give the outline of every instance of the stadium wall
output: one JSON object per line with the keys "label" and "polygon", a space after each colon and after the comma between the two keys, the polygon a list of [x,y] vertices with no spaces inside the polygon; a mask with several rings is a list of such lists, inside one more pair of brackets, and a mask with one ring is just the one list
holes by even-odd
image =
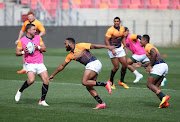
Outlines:
{"label": "stadium wall", "polygon": [[[80,26],[74,27],[76,26],[61,26],[57,27],[51,26],[45,26],[46,31],[46,35],[42,37],[45,44],[46,44],[47,48],[53,48],[64,47],[64,42],[67,37],[72,37],[78,42],[86,42],[91,43],[104,44],[104,38],[106,31],[107,30],[109,26],[100,26],[102,27],[94,26],[86,26],[84,27]],[[21,28],[21,26],[0,26],[0,37],[1,35],[0,42],[0,48],[16,48],[15,41],[17,40],[19,32]]]}

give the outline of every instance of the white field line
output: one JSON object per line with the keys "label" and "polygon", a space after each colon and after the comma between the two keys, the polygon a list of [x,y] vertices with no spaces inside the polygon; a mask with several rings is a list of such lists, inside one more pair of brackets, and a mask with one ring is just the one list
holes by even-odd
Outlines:
{"label": "white field line", "polygon": [[[75,85],[82,86],[82,84],[74,83],[61,83],[53,81],[50,81],[50,84],[65,85]],[[0,79],[1,80],[6,81],[17,82],[21,82],[22,83],[26,81],[18,80],[10,80]],[[129,88],[138,89],[149,89],[147,88],[135,87],[131,87]],[[178,91],[180,90],[168,89],[162,89],[160,90],[174,91]],[[42,85],[42,81],[36,81],[33,83],[41,83]]]}

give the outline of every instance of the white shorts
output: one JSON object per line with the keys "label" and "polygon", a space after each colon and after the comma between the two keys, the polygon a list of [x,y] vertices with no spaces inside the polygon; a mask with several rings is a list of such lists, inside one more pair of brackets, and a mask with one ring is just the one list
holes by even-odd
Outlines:
{"label": "white shorts", "polygon": [[153,67],[151,72],[150,73],[150,74],[154,74],[160,76],[165,76],[168,72],[168,65],[165,63],[161,63],[159,64],[155,64]]}
{"label": "white shorts", "polygon": [[43,63],[37,64],[36,62],[35,64],[31,63],[27,63],[25,64],[26,66],[26,71],[29,72],[31,71],[35,73],[40,74],[42,72],[47,70],[47,69]]}
{"label": "white shorts", "polygon": [[115,57],[112,53],[112,51],[108,50],[109,57],[112,58],[119,57],[117,58],[126,56],[126,54],[122,46],[121,47],[114,49],[116,53]]}
{"label": "white shorts", "polygon": [[102,65],[100,61],[98,60],[94,60],[96,61],[93,61],[89,63],[85,66],[85,69],[94,71],[94,73],[95,71],[98,75],[101,70],[102,66]]}
{"label": "white shorts", "polygon": [[146,63],[144,62],[149,62],[150,61],[148,57],[147,58],[146,54],[141,55],[137,55],[133,54],[132,57],[129,58],[134,62],[138,61],[139,62]]}

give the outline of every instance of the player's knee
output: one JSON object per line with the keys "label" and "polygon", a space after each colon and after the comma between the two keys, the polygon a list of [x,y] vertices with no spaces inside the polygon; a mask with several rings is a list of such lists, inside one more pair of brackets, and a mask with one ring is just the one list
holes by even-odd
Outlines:
{"label": "player's knee", "polygon": [[28,81],[27,81],[29,85],[34,83],[35,79],[28,79]]}
{"label": "player's knee", "polygon": [[117,66],[114,66],[114,70],[116,70],[116,72],[119,68],[119,65],[115,65]]}

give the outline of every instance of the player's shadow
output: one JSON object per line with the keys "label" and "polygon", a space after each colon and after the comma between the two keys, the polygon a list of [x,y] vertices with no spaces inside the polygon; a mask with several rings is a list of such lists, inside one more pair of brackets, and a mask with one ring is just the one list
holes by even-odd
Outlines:
{"label": "player's shadow", "polygon": [[66,101],[67,102],[62,102],[50,103],[51,105],[55,104],[53,105],[57,104],[55,105],[59,104],[57,105],[70,106],[76,106],[77,107],[78,106],[84,108],[94,107],[97,105],[93,103],[82,102],[78,102]]}
{"label": "player's shadow", "polygon": [[30,98],[32,99],[28,98],[24,98],[26,99],[22,99],[18,102],[14,102],[17,104],[35,104],[36,103],[37,104],[39,102],[38,99],[34,99]]}

